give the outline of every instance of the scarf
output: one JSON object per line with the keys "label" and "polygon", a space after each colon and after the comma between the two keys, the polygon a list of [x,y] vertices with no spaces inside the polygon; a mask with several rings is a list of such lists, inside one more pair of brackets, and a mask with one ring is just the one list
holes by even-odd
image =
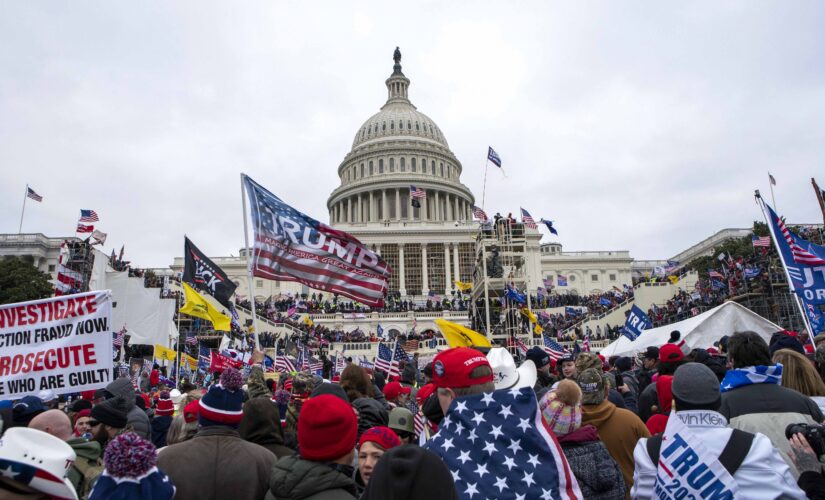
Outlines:
{"label": "scarf", "polygon": [[728,371],[721,383],[721,392],[726,392],[743,386],[755,384],[774,384],[778,385],[781,383],[782,367],[781,363],[771,366],[753,366],[737,369],[733,369]]}

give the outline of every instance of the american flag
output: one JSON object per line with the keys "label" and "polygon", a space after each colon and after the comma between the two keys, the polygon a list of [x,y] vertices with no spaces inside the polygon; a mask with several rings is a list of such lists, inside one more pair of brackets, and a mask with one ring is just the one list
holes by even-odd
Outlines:
{"label": "american flag", "polygon": [[478,219],[482,221],[484,223],[488,222],[489,219],[487,215],[480,207],[474,206],[472,208],[473,216]]}
{"label": "american flag", "polygon": [[296,364],[294,360],[289,356],[285,354],[281,354],[276,357],[275,362],[275,369],[276,371],[284,373],[284,372],[288,373],[296,371]]}
{"label": "american flag", "polygon": [[501,159],[497,152],[491,147],[488,147],[488,160],[493,163],[501,169],[502,165]]}
{"label": "american flag", "polygon": [[515,346],[516,346],[518,350],[523,356],[527,354],[528,350],[529,350],[527,346],[522,340],[515,336],[514,340]]}
{"label": "american flag", "polygon": [[583,497],[563,452],[552,431],[543,419],[531,387],[467,396],[454,400],[436,435],[424,444],[425,448],[440,456],[451,472],[460,499],[494,498],[547,499],[579,499]]}
{"label": "american flag", "polygon": [[708,273],[709,278],[724,279],[726,279],[724,275],[714,270],[710,270]]}
{"label": "american flag", "polygon": [[771,243],[771,238],[768,236],[759,237],[753,234],[752,239],[752,243],[753,247],[770,247]]}
{"label": "american flag", "polygon": [[419,340],[411,339],[413,340],[408,340],[404,345],[404,350],[408,352],[413,351],[417,351],[419,348]]}
{"label": "american flag", "polygon": [[308,361],[308,371],[314,374],[323,371],[323,362],[313,356],[309,356]]}
{"label": "american flag", "polygon": [[589,335],[585,335],[582,343],[581,350],[585,352],[590,352],[590,346]]}
{"label": "american flag", "polygon": [[93,225],[86,225],[78,223],[77,226],[76,232],[79,233],[91,233],[95,230]]}
{"label": "american flag", "polygon": [[520,208],[521,213],[522,221],[528,228],[534,229],[538,228],[534,220],[530,214],[524,208]]}
{"label": "american flag", "polygon": [[440,302],[442,301],[442,297],[438,294],[432,290],[428,292],[428,299],[434,302]]}
{"label": "american flag", "polygon": [[57,275],[55,283],[55,295],[63,295],[78,292],[83,286],[84,282],[84,278],[81,272],[70,269],[62,264],[58,264],[57,271]]}
{"label": "american flag", "polygon": [[391,269],[384,260],[352,235],[332,228],[294,209],[248,177],[244,176],[246,191],[249,197],[255,238],[252,270],[253,276],[282,281],[297,281],[312,288],[343,296],[373,307],[382,307]]}
{"label": "american flag", "polygon": [[81,215],[78,222],[95,222],[99,221],[98,214],[93,210],[80,209]]}
{"label": "american flag", "polygon": [[394,352],[390,350],[385,344],[379,344],[379,351],[378,355],[375,359],[375,368],[386,372],[389,377],[398,376],[400,375],[399,364],[400,360],[409,361],[409,358],[401,345],[396,342]]}
{"label": "american flag", "polygon": [[120,331],[114,333],[113,342],[113,346],[119,348],[123,346],[125,334],[127,330],[124,326]]}
{"label": "american flag", "polygon": [[547,278],[545,278],[543,279],[543,283],[546,288],[549,289],[553,287],[553,277],[551,276]]}
{"label": "american flag", "polygon": [[[812,244],[789,231],[785,225],[784,221],[771,210],[772,215],[774,216],[777,224],[790,248],[793,260],[798,264],[811,265],[825,265],[825,249]],[[823,256],[818,255],[822,250]],[[802,246],[807,244],[807,249]]]}
{"label": "american flag", "polygon": [[34,200],[38,202],[42,202],[43,198],[42,196],[38,194],[31,188],[27,186],[27,197]]}
{"label": "american flag", "polygon": [[270,373],[275,372],[275,361],[268,355],[264,355],[264,371]]}
{"label": "american flag", "polygon": [[421,435],[425,428],[425,424],[424,417],[419,413],[414,414],[414,426],[416,435]]}
{"label": "american flag", "polygon": [[554,340],[543,334],[544,349],[551,358],[551,359],[556,360],[560,359],[570,352],[563,346]]}
{"label": "american flag", "polygon": [[198,344],[198,340],[196,336],[197,335],[191,334],[193,333],[188,333],[186,336],[185,343],[189,345],[196,345]]}
{"label": "american flag", "polygon": [[410,189],[410,196],[413,198],[421,199],[425,199],[426,197],[426,191],[411,184]]}

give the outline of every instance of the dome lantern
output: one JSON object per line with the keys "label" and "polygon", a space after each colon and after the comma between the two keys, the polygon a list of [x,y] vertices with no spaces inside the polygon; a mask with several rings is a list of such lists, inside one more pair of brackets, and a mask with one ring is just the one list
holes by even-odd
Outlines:
{"label": "dome lantern", "polygon": [[408,97],[408,88],[411,81],[403,75],[401,63],[401,55],[399,47],[396,47],[393,57],[394,61],[393,72],[391,76],[385,81],[388,89],[388,97],[387,104],[398,102],[410,104]]}

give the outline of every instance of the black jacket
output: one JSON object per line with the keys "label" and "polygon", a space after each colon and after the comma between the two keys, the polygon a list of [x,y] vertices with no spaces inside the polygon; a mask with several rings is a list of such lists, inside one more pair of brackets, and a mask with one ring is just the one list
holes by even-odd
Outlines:
{"label": "black jacket", "polygon": [[384,406],[378,401],[372,398],[357,398],[352,402],[352,406],[358,411],[358,434],[359,438],[366,430],[376,426],[384,426],[388,425],[388,412]]}
{"label": "black jacket", "polygon": [[304,460],[295,455],[282,458],[274,464],[270,481],[270,489],[266,496],[266,500],[355,500],[355,483],[351,478],[326,464]]}

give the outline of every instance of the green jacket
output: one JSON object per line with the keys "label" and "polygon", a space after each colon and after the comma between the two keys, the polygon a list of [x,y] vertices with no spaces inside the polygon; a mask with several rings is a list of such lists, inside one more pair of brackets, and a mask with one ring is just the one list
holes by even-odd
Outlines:
{"label": "green jacket", "polygon": [[272,395],[265,382],[262,369],[258,366],[253,366],[247,379],[247,390],[249,399],[252,399],[261,397],[269,399]]}
{"label": "green jacket", "polygon": [[266,496],[266,500],[356,500],[354,494],[356,485],[353,479],[323,463],[307,461],[302,459],[296,455],[282,457],[273,467],[270,482],[270,489]]}
{"label": "green jacket", "polygon": [[76,490],[78,497],[82,499],[87,497],[94,483],[102,472],[104,468],[101,459],[102,454],[100,444],[96,441],[89,441],[83,438],[74,438],[66,442],[68,443],[76,453],[76,459],[67,476]]}

